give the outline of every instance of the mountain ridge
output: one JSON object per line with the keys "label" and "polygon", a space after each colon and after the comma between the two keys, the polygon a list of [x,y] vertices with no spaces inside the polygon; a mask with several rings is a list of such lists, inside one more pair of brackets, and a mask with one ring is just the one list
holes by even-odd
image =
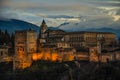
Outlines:
{"label": "mountain ridge", "polygon": [[38,33],[40,28],[37,26],[31,23],[24,21],[15,19],[11,19],[9,20],[0,20],[0,29],[4,31],[7,30],[8,30],[9,33],[12,33],[16,31],[14,30],[27,30],[31,28],[32,30],[36,30]]}
{"label": "mountain ridge", "polygon": [[[27,30],[31,28],[33,30],[37,31],[39,34],[40,27],[36,25],[25,21],[15,19],[12,19],[8,20],[0,20],[0,29],[4,31],[7,30],[8,30],[9,33],[12,33],[16,30]],[[69,27],[67,27],[67,29],[63,27],[65,25],[69,25],[69,23],[64,23],[59,26],[57,27],[49,27],[49,29],[51,29],[55,30],[59,29],[63,30],[67,32],[71,32],[75,31],[73,32],[80,31],[85,31],[100,32],[111,32],[117,34],[117,38],[119,38],[120,36],[120,29],[106,28],[107,27],[97,28],[90,28],[86,29],[81,27],[79,29],[74,27],[75,26],[71,27],[75,29],[69,29]],[[76,24],[77,26],[77,23]],[[62,29],[61,27],[62,26]]]}

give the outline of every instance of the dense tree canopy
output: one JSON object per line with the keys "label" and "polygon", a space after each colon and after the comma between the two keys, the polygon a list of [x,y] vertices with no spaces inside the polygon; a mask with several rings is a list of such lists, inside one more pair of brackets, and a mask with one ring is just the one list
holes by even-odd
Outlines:
{"label": "dense tree canopy", "polygon": [[[43,61],[37,61],[33,63],[32,66],[23,70],[18,70],[14,72],[12,70],[12,63],[0,63],[0,78],[1,78],[0,80],[120,80],[120,63],[119,61],[115,62],[103,63],[102,62],[99,66],[98,63],[86,62],[82,62],[82,61],[77,63],[77,65],[74,61],[72,62],[65,62],[61,63],[57,62]],[[78,69],[78,67],[79,63],[80,65]]]}
{"label": "dense tree canopy", "polygon": [[6,45],[4,44],[8,45],[12,45],[13,47],[14,43],[14,36],[13,32],[10,36],[10,34],[7,30],[3,31],[0,30],[0,45]]}

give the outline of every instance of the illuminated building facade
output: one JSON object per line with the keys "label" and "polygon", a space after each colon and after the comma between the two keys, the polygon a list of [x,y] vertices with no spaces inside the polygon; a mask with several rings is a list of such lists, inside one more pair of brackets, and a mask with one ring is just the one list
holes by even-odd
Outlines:
{"label": "illuminated building facade", "polygon": [[[39,36],[37,39],[37,32],[32,30],[20,31],[16,31],[15,34],[15,54],[16,54],[14,58],[13,59],[14,65],[15,63],[14,68],[25,68],[30,66],[32,62],[32,60],[41,60],[62,61],[71,61],[75,58],[78,60],[82,58],[85,60],[96,61],[98,61],[98,53],[101,53],[101,48],[104,44],[104,47],[106,47],[115,42],[116,42],[116,36],[114,33],[104,32],[66,32],[62,30],[54,30],[48,29],[48,28],[45,21],[43,19],[42,25],[41,23]],[[83,48],[93,48],[91,47],[95,47],[95,49],[90,49],[90,52],[83,54],[83,52],[79,54],[78,50],[78,49]],[[101,58],[105,59],[109,57],[105,55],[106,56]],[[96,50],[98,51],[96,54]],[[77,52],[78,54],[76,54]]]}
{"label": "illuminated building facade", "polygon": [[68,42],[69,43],[71,47],[73,47],[77,49],[82,48],[87,48],[97,46],[97,42],[100,41],[102,41],[104,45],[105,47],[106,45],[106,47],[112,43],[116,42],[116,34],[108,32],[69,32],[71,33],[67,33],[64,37],[65,42]]}
{"label": "illuminated building facade", "polygon": [[13,70],[18,69],[23,69],[30,66],[32,62],[31,61],[31,55],[30,57],[31,54],[36,52],[37,50],[37,32],[32,30],[24,30],[26,31],[20,30],[22,31],[16,31],[15,34],[15,54],[13,58]]}
{"label": "illuminated building facade", "polygon": [[47,35],[47,40],[46,38],[47,43],[49,43],[55,45],[59,42],[63,42],[64,41],[63,38],[66,33],[65,31],[61,30],[50,30],[50,29],[46,31]]}
{"label": "illuminated building facade", "polygon": [[19,54],[19,51],[21,51],[25,54],[27,54],[32,53],[37,51],[37,32],[32,30],[28,30],[24,31],[16,31],[15,34],[15,53],[18,54]]}
{"label": "illuminated building facade", "polygon": [[58,43],[64,42],[65,43],[63,39],[63,38],[66,33],[65,31],[56,29],[55,30],[49,29],[48,28],[46,23],[43,19],[41,26],[40,27],[40,31],[38,41],[38,51],[42,51],[39,49],[45,45],[52,46],[53,45],[57,47]]}

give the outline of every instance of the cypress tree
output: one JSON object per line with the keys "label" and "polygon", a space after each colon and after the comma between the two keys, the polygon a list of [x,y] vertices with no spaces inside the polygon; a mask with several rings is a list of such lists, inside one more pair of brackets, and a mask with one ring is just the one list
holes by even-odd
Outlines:
{"label": "cypress tree", "polygon": [[4,35],[4,40],[6,44],[9,44],[10,42],[10,35],[6,29]]}
{"label": "cypress tree", "polygon": [[118,43],[119,49],[120,47],[120,38],[119,36]]}
{"label": "cypress tree", "polygon": [[14,40],[15,36],[13,32],[11,35],[10,41],[12,45],[13,48],[14,46]]}
{"label": "cypress tree", "polygon": [[0,45],[2,45],[2,32],[0,28]]}
{"label": "cypress tree", "polygon": [[4,32],[1,31],[1,28],[0,30],[0,45],[3,45],[5,41],[4,40]]}

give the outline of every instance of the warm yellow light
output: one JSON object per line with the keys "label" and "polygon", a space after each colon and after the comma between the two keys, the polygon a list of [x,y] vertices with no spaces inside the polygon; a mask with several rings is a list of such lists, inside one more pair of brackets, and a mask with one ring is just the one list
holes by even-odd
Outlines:
{"label": "warm yellow light", "polygon": [[57,61],[58,59],[58,54],[57,53],[53,53],[52,56],[52,61]]}

